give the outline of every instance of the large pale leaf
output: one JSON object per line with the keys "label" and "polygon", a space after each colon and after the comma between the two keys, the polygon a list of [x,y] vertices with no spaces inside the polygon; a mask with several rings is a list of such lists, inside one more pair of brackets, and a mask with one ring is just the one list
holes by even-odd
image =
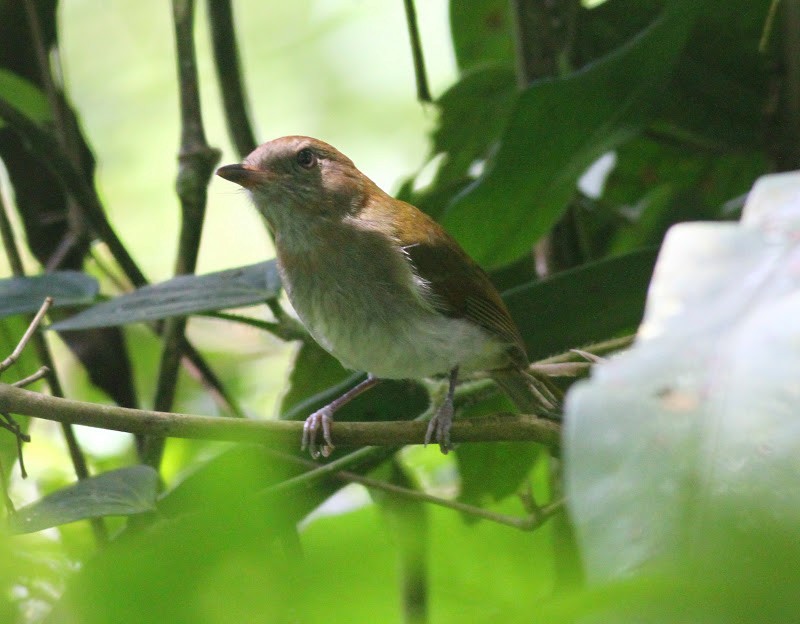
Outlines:
{"label": "large pale leaf", "polygon": [[566,489],[570,509],[589,579],[605,581],[645,569],[673,565],[688,553],[701,559],[706,552],[731,552],[718,543],[720,508],[737,531],[763,530],[768,523],[781,537],[800,542],[800,495],[796,486],[800,453],[800,420],[797,413],[800,354],[800,173],[762,177],[750,194],[741,223],[698,223],[675,226],[668,234],[654,273],[645,317],[633,349],[596,367],[590,381],[577,384],[568,395],[565,419]]}
{"label": "large pale leaf", "polygon": [[99,288],[96,279],[86,274],[76,271],[60,271],[31,277],[19,277],[0,280],[0,317],[9,316],[15,314],[36,312],[42,305],[45,298],[49,296],[54,298],[53,306],[62,306],[86,304],[95,300]]}
{"label": "large pale leaf", "polygon": [[50,326],[57,331],[122,325],[132,323],[158,320],[166,318],[258,304],[278,295],[280,288],[280,280],[273,260],[248,266],[202,275],[182,275],[159,284],[147,286],[92,307],[74,316]]}
{"label": "large pale leaf", "polygon": [[120,516],[135,514],[153,510],[158,490],[158,474],[151,466],[137,465],[108,472],[86,479],[48,495],[32,504],[18,510],[10,517],[12,531],[19,533],[30,533],[84,519],[106,516]]}
{"label": "large pale leaf", "polygon": [[488,268],[508,264],[528,252],[532,245],[553,226],[565,209],[574,192],[578,178],[597,157],[635,135],[651,119],[654,104],[663,93],[673,67],[682,49],[701,3],[690,0],[672,0],[651,26],[624,46],[600,60],[563,78],[536,82],[521,95],[503,134],[496,157],[488,164],[485,173],[452,202],[442,221],[474,258]]}

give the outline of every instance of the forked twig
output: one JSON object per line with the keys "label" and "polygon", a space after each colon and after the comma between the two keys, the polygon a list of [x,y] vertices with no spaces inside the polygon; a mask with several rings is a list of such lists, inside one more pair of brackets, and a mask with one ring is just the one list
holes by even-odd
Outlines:
{"label": "forked twig", "polygon": [[10,355],[0,362],[0,373],[6,370],[16,362],[38,328],[53,302],[53,297],[46,297],[41,307],[32,320],[30,324],[17,345]]}
{"label": "forked twig", "polygon": [[[0,373],[6,370],[16,362],[40,325],[45,315],[53,303],[53,298],[48,295],[32,320],[12,353],[0,363]],[[31,441],[30,436],[22,431],[19,425],[8,412],[1,412],[0,428],[8,430],[15,436],[17,447],[17,453],[22,477],[26,479],[27,475],[23,457],[22,443]],[[17,387],[23,387],[45,376],[50,370],[44,365],[36,372],[12,384]],[[9,507],[10,501],[6,492],[6,506],[13,512],[13,506]]]}

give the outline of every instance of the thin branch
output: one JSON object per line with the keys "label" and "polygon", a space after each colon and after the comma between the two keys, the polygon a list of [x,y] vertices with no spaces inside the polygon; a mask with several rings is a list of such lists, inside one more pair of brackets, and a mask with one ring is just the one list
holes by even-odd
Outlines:
{"label": "thin branch", "polygon": [[420,102],[433,102],[429,88],[420,36],[418,26],[414,0],[403,0],[411,47],[414,68],[416,81],[417,97]]}
{"label": "thin branch", "polygon": [[[628,347],[632,344],[636,337],[632,334],[620,337],[609,339],[583,346],[580,350],[596,355],[603,355],[615,352]],[[562,353],[538,361],[531,366],[534,369],[539,366],[570,362],[581,362],[584,360],[583,356],[578,354],[575,349],[571,349]]]}
{"label": "thin branch", "polygon": [[50,371],[46,366],[41,366],[37,371],[30,375],[22,379],[12,383],[13,387],[25,387],[47,376]]}
{"label": "thin branch", "polygon": [[[46,395],[0,383],[0,411],[68,423],[145,435],[238,442],[300,445],[303,421],[250,420],[142,410],[70,400]],[[534,441],[558,450],[560,443],[560,423],[530,415],[499,413],[492,416],[454,421],[451,434],[453,442]],[[422,443],[427,423],[422,421],[350,422],[333,422],[332,432],[339,447],[398,446]]]}
{"label": "thin branch", "polygon": [[230,0],[207,0],[208,18],[210,23],[215,66],[224,108],[228,133],[241,159],[257,147],[248,112],[247,99],[241,73],[232,9]]}
{"label": "thin branch", "polygon": [[221,312],[217,312],[198,313],[198,316],[202,316],[244,324],[270,333],[281,340],[285,341],[308,340],[308,333],[300,323],[289,317],[290,323],[267,321],[235,313]]}
{"label": "thin branch", "polygon": [[17,448],[17,455],[20,468],[20,473],[23,479],[27,478],[27,471],[25,467],[22,444],[31,440],[30,436],[23,432],[17,422],[8,414],[4,412],[0,412],[0,416],[2,416],[2,420],[0,420],[0,428],[6,429],[14,435]]}
{"label": "thin branch", "polygon": [[30,322],[26,330],[11,354],[0,363],[0,372],[4,371],[14,364],[19,358],[25,348],[39,327],[45,315],[53,303],[53,297],[46,297],[43,303],[38,311]]}
{"label": "thin branch", "polygon": [[[181,121],[181,139],[179,157],[179,168],[176,187],[181,206],[181,226],[175,271],[176,275],[194,273],[196,266],[205,214],[207,195],[207,187],[221,151],[210,147],[207,143],[203,126],[200,101],[193,28],[194,22],[194,0],[172,0],[177,56]],[[171,318],[165,323],[163,349],[154,404],[157,410],[169,411],[174,401],[187,321],[185,317]],[[145,444],[144,459],[149,465],[158,466],[163,452],[164,440],[148,439]]]}
{"label": "thin branch", "polygon": [[[358,483],[366,487],[390,493],[418,502],[428,503],[508,526],[526,530],[534,530],[563,508],[563,499],[542,507],[531,508],[526,516],[522,517],[499,513],[457,501],[441,498],[418,490],[414,490],[345,470],[337,469],[334,461],[322,467],[309,459],[275,451],[270,451],[273,455],[283,460],[313,468],[317,479],[321,475],[330,476],[346,482]],[[270,493],[285,489],[285,484],[293,480],[287,480],[269,489]],[[361,460],[362,457],[352,458],[348,456],[348,462]],[[299,479],[311,473],[305,473],[293,479]]]}

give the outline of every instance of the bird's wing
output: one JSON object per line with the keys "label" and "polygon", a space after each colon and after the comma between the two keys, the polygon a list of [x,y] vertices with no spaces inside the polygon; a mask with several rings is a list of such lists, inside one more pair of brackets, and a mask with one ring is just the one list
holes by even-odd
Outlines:
{"label": "bird's wing", "polygon": [[401,241],[401,245],[415,272],[428,286],[428,300],[440,313],[453,318],[464,318],[470,320],[509,344],[509,355],[515,365],[522,367],[527,366],[527,357],[522,339],[516,326],[499,294],[485,272],[437,225],[435,236],[425,236],[415,241]]}

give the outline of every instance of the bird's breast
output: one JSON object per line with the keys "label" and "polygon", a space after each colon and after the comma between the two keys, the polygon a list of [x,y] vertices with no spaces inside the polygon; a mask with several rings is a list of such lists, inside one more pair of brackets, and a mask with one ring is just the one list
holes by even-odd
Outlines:
{"label": "bird's breast", "polygon": [[423,284],[400,249],[381,236],[363,236],[360,242],[328,240],[301,258],[295,258],[278,245],[280,269],[285,289],[300,319],[318,343],[350,369],[365,371],[382,378],[422,378],[445,373],[457,366],[466,371],[488,369],[506,365],[506,346],[471,321],[443,316],[428,302]]}

